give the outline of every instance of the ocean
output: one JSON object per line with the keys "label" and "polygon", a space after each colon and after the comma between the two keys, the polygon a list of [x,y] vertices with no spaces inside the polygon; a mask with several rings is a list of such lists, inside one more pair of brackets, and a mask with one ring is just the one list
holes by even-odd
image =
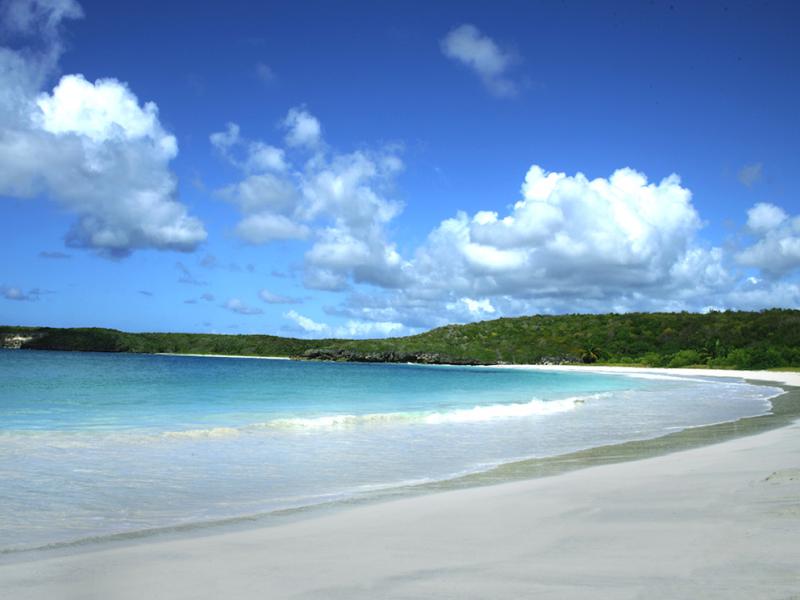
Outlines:
{"label": "ocean", "polygon": [[667,434],[680,429],[765,414],[779,389],[748,384],[739,380],[535,371],[502,368],[307,362],[234,358],[0,350],[0,552],[6,553],[205,524],[369,497],[383,492],[487,470],[504,463]]}

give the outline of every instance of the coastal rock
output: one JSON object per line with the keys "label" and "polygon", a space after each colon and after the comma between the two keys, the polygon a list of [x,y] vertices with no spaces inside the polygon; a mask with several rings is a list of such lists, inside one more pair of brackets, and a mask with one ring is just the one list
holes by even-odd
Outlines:
{"label": "coastal rock", "polygon": [[472,359],[449,356],[431,352],[409,352],[387,351],[362,352],[341,348],[308,349],[301,355],[292,358],[311,360],[349,362],[392,363],[439,364],[462,365],[488,365],[494,363]]}
{"label": "coastal rock", "polygon": [[0,335],[0,348],[7,349],[20,349],[23,345],[33,340],[33,336],[26,336],[15,334],[8,334],[4,335]]}

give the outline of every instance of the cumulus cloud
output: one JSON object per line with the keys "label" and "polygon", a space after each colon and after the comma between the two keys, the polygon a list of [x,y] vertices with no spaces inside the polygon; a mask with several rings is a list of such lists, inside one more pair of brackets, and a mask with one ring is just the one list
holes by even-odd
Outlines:
{"label": "cumulus cloud", "polygon": [[701,222],[691,202],[691,194],[674,174],[656,184],[648,182],[644,175],[631,169],[619,169],[608,178],[589,179],[582,174],[551,173],[534,164],[528,172],[522,187],[522,197],[504,217],[493,211],[479,211],[471,217],[463,212],[441,223],[415,257],[413,272],[416,284],[427,290],[441,289],[443,285],[468,297],[504,294],[524,294],[532,296],[573,295],[579,297],[614,294],[626,290],[670,287],[670,269],[684,259]]}
{"label": "cumulus cloud", "polygon": [[241,300],[237,298],[231,298],[222,305],[222,307],[230,311],[238,314],[251,316],[263,314],[263,310],[257,307],[251,307]]}
{"label": "cumulus cloud", "polygon": [[240,136],[240,127],[235,123],[227,123],[224,131],[212,133],[209,138],[213,146],[232,164],[248,172],[260,172],[265,171],[280,172],[285,171],[287,167],[284,150],[258,141],[248,141]]}
{"label": "cumulus cloud", "polygon": [[282,123],[287,131],[285,138],[286,144],[291,147],[300,147],[315,148],[321,142],[322,130],[319,120],[303,108],[291,108]]}
{"label": "cumulus cloud", "polygon": [[307,317],[300,314],[294,310],[290,310],[284,314],[284,317],[292,321],[304,331],[308,333],[313,333],[318,334],[328,332],[330,328],[327,324],[317,322]]}
{"label": "cumulus cloud", "polygon": [[224,131],[212,133],[209,137],[211,143],[222,155],[231,160],[230,153],[233,148],[241,142],[240,133],[240,127],[235,123],[228,122]]}
{"label": "cumulus cloud", "polygon": [[396,322],[372,322],[366,321],[348,320],[345,324],[336,328],[335,332],[335,336],[341,338],[367,338],[376,337],[399,336],[408,333],[407,329],[402,323]]}
{"label": "cumulus cloud", "polygon": [[246,216],[236,225],[236,233],[242,239],[253,244],[262,244],[273,241],[280,240],[305,239],[310,235],[310,230],[305,224],[295,222],[291,217],[266,211]]}
{"label": "cumulus cloud", "polygon": [[448,310],[456,312],[466,310],[469,315],[473,317],[480,317],[484,315],[491,315],[495,313],[496,309],[488,298],[479,299],[475,299],[464,297],[457,302],[449,303],[446,306]]}
{"label": "cumulus cloud", "polygon": [[343,289],[350,277],[357,283],[367,283],[384,287],[398,287],[402,285],[404,266],[394,244],[387,238],[386,225],[402,211],[402,204],[387,197],[384,191],[390,187],[393,177],[402,167],[402,162],[393,153],[373,153],[359,151],[349,154],[335,155],[326,161],[318,163],[304,175],[301,185],[304,201],[300,215],[307,220],[322,220],[327,225],[317,229],[315,243],[306,254],[306,285],[323,289]]}
{"label": "cumulus cloud", "polygon": [[788,216],[782,208],[769,203],[759,203],[748,210],[747,227],[756,234],[762,235],[774,230],[787,220]]}
{"label": "cumulus cloud", "polygon": [[515,61],[512,54],[503,50],[489,37],[481,33],[473,24],[463,24],[451,30],[441,41],[440,46],[442,51],[445,56],[462,64],[474,71],[480,78],[487,89],[496,96],[514,96],[517,92],[517,85],[508,75],[508,71]]}
{"label": "cumulus cloud", "polygon": [[[792,271],[798,263],[798,222],[775,205],[757,205],[748,214],[748,230],[755,242],[735,256],[739,264],[761,268],[768,281],[759,281],[758,291],[743,285],[731,253],[702,241],[703,223],[692,201],[692,193],[676,173],[652,182],[645,174],[625,166],[602,178],[548,171],[533,164],[524,177],[517,201],[504,210],[491,207],[471,213],[459,212],[435,226],[421,245],[403,255],[390,237],[391,225],[404,208],[393,196],[395,179],[403,167],[397,147],[339,153],[319,137],[314,148],[302,144],[283,154],[287,167],[279,171],[265,164],[253,169],[249,151],[262,143],[244,140],[238,127],[227,126],[215,143],[223,148],[237,147],[243,153],[236,159],[243,179],[217,192],[243,213],[236,232],[251,244],[289,238],[308,240],[301,272],[306,288],[349,292],[343,303],[324,310],[347,325],[318,323],[292,310],[283,315],[304,333],[344,336],[392,335],[460,320],[537,313],[679,310],[699,310],[713,306],[736,307],[766,302],[777,278]],[[790,301],[795,288],[784,286],[775,297]],[[269,292],[265,303],[282,298]]]}
{"label": "cumulus cloud", "polygon": [[236,234],[245,241],[254,244],[262,244],[278,240],[305,239],[310,235],[309,227],[297,219],[299,192],[295,181],[286,172],[288,168],[283,150],[259,141],[251,141],[241,138],[239,125],[228,123],[225,131],[215,133],[210,136],[210,141],[224,157],[247,174],[243,180],[216,190],[216,195],[236,206],[244,218],[236,225]]}
{"label": "cumulus cloud", "polygon": [[763,166],[759,161],[759,163],[749,164],[742,167],[738,173],[738,179],[745,187],[751,187],[762,178]]}
{"label": "cumulus cloud", "polygon": [[746,266],[758,268],[763,274],[772,279],[787,275],[800,267],[800,216],[791,217],[780,207],[767,203],[758,203],[748,211],[747,227],[756,241],[738,253],[736,257],[739,263]]}
{"label": "cumulus cloud", "polygon": [[774,307],[784,307],[795,308],[800,306],[800,286],[796,282],[776,280],[760,280],[756,278],[750,278],[733,287],[725,296],[724,306],[728,307],[733,306],[742,310],[759,310]]}
{"label": "cumulus cloud", "polygon": [[404,285],[371,293],[351,293],[342,305],[329,309],[330,314],[363,321],[401,323],[413,327],[433,327],[457,320],[469,321],[482,318],[535,313],[594,312],[644,310],[696,310],[712,304],[725,305],[735,278],[726,266],[722,249],[704,244],[698,236],[703,224],[692,202],[692,195],[675,174],[653,183],[643,174],[628,168],[619,169],[609,176],[590,179],[582,174],[550,173],[535,164],[529,169],[521,188],[521,198],[508,211],[482,210],[471,215],[461,212],[441,222],[409,259],[400,258]]}
{"label": "cumulus cloud", "polygon": [[298,304],[303,303],[301,299],[291,297],[273,293],[266,289],[262,289],[259,293],[259,298],[264,302],[268,304]]}
{"label": "cumulus cloud", "polygon": [[179,151],[175,138],[162,128],[154,102],[141,103],[125,83],[112,78],[89,81],[79,74],[64,75],[50,92],[44,86],[56,71],[62,48],[59,34],[62,20],[81,17],[80,7],[72,1],[16,0],[5,5],[6,24],[30,43],[18,49],[0,48],[0,165],[0,195],[28,198],[44,194],[78,217],[65,239],[70,246],[95,249],[106,255],[122,257],[137,249],[152,248],[163,250],[193,251],[207,237],[202,223],[177,199],[177,180],[168,167]]}
{"label": "cumulus cloud", "polygon": [[388,322],[368,321],[352,319],[346,321],[343,325],[332,327],[328,324],[315,321],[291,309],[283,317],[293,322],[303,333],[311,335],[328,335],[338,338],[362,338],[396,336],[413,332],[398,322]]}
{"label": "cumulus cloud", "polygon": [[[325,290],[345,289],[351,281],[387,287],[400,287],[404,278],[404,265],[395,247],[386,234],[386,225],[400,213],[402,205],[388,196],[396,176],[404,166],[394,146],[375,151],[361,150],[350,153],[333,152],[321,141],[319,122],[306,109],[292,108],[283,122],[290,127],[288,143],[310,151],[303,163],[295,166],[286,164],[279,170],[263,161],[253,161],[253,153],[270,146],[262,142],[244,140],[237,125],[229,123],[224,131],[212,134],[211,143],[244,172],[244,179],[217,190],[217,196],[236,206],[243,216],[234,230],[240,238],[252,244],[263,244],[279,240],[313,240],[312,246],[305,255],[304,281],[307,287]],[[241,156],[234,156],[234,149],[241,150]]]}

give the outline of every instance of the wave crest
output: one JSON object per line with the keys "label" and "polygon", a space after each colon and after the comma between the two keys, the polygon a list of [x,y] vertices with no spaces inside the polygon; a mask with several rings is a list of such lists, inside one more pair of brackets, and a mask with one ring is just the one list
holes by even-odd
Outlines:
{"label": "wave crest", "polygon": [[543,416],[572,411],[591,397],[598,397],[606,394],[597,394],[587,397],[571,397],[563,399],[546,401],[534,398],[529,403],[496,404],[483,406],[479,405],[469,409],[460,409],[439,413],[430,414],[424,419],[426,423],[432,424],[477,422],[493,420],[534,416]]}
{"label": "wave crest", "polygon": [[495,420],[552,415],[572,411],[589,400],[608,396],[610,393],[599,393],[586,396],[578,396],[555,400],[543,400],[535,398],[526,403],[478,405],[471,408],[455,409],[438,412],[396,412],[386,413],[327,415],[312,417],[283,418],[237,427],[219,427],[170,432],[165,432],[162,436],[177,439],[199,439],[228,437],[268,430],[331,430],[387,424],[414,423],[431,425],[485,422]]}

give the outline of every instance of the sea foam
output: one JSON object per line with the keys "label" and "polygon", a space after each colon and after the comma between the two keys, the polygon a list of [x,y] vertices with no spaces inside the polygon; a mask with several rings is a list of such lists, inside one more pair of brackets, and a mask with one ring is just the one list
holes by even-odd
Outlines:
{"label": "sea foam", "polygon": [[608,397],[610,393],[598,393],[584,396],[575,396],[562,399],[547,401],[535,398],[526,403],[517,403],[478,405],[471,408],[440,411],[398,412],[381,413],[325,415],[310,417],[282,418],[236,427],[221,427],[165,432],[162,436],[177,439],[199,439],[225,437],[268,430],[314,430],[341,429],[382,425],[417,423],[431,425],[454,423],[474,423],[486,421],[551,415],[572,411],[588,401]]}
{"label": "sea foam", "polygon": [[590,399],[596,399],[609,396],[608,392],[586,396],[570,397],[558,400],[545,401],[535,398],[526,403],[496,404],[482,406],[478,405],[470,409],[461,409],[440,413],[429,414],[424,420],[428,424],[476,422],[502,419],[550,415],[572,411]]}

